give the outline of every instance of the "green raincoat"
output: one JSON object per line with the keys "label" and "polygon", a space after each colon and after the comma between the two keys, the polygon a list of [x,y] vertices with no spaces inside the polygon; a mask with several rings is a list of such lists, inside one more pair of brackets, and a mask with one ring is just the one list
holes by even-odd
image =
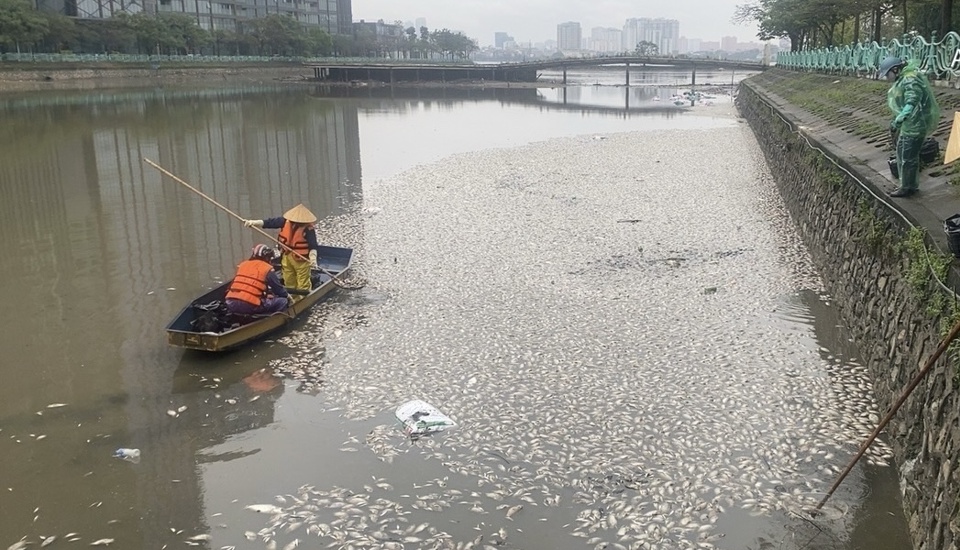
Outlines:
{"label": "green raincoat", "polygon": [[902,136],[925,137],[931,133],[939,122],[940,110],[928,80],[924,74],[920,71],[918,62],[910,61],[901,71],[897,79],[889,89],[887,95],[888,106],[895,115],[893,125],[899,129]]}

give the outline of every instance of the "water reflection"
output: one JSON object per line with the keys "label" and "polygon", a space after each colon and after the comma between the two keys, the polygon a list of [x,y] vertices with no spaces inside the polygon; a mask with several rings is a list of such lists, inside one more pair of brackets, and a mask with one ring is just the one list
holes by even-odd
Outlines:
{"label": "water reflection", "polygon": [[[184,374],[173,371],[181,354],[165,346],[162,325],[201,289],[229,276],[254,239],[242,226],[141,162],[152,159],[233,210],[249,216],[273,216],[301,200],[320,216],[334,216],[361,200],[358,117],[356,106],[306,102],[301,92],[275,89],[267,94],[228,89],[191,93],[150,90],[123,94],[118,102],[99,94],[39,95],[33,107],[20,97],[4,102],[3,150],[0,154],[0,226],[8,237],[9,252],[0,258],[0,272],[14,289],[6,300],[9,311],[24,312],[2,330],[5,382],[0,393],[0,454],[4,455],[5,489],[0,497],[0,530],[7,545],[24,535],[80,533],[86,541],[112,537],[141,548],[183,540],[170,530],[206,530],[196,455],[234,434],[273,423],[275,403],[284,389],[257,374],[266,360],[256,353],[217,359],[234,365],[229,375],[197,375],[194,386],[175,383]],[[141,448],[142,460],[136,466],[110,457],[117,447]],[[205,456],[203,460],[229,460],[230,456]],[[249,349],[270,350],[269,343]],[[190,368],[203,366],[189,358]]]}
{"label": "water reflection", "polygon": [[[362,202],[361,178],[381,177],[458,152],[513,145],[565,135],[664,128],[702,128],[737,124],[703,110],[652,111],[638,108],[652,98],[648,89],[608,87],[567,89],[566,105],[549,89],[350,89],[314,87],[189,90],[148,89],[110,94],[34,94],[1,100],[3,148],[0,152],[0,228],[6,233],[9,253],[0,255],[0,272],[15,291],[8,294],[7,311],[16,312],[0,332],[6,379],[0,390],[0,456],[5,457],[0,495],[0,548],[24,535],[82,533],[84,543],[107,536],[130,548],[171,546],[229,520],[216,513],[271,497],[321,464],[327,480],[360,488],[381,465],[370,453],[347,462],[336,444],[390,421],[389,413],[359,425],[338,419],[322,398],[294,400],[261,370],[270,360],[290,356],[291,350],[270,340],[221,356],[182,353],[165,347],[162,326],[192,297],[230,275],[255,238],[239,224],[142,163],[148,157],[243,216],[275,216],[295,202],[305,201],[320,217],[334,216]],[[143,459],[136,465],[109,458],[116,447],[140,447]],[[423,470],[420,460],[397,463],[400,474]],[[304,433],[321,443],[303,445]]]}

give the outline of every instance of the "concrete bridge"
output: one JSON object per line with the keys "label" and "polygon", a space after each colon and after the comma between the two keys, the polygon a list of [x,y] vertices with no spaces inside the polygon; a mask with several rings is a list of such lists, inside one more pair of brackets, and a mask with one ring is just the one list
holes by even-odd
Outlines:
{"label": "concrete bridge", "polygon": [[630,71],[665,70],[690,70],[692,74],[692,83],[696,85],[696,70],[701,69],[726,69],[742,71],[762,71],[768,67],[760,63],[682,57],[618,56],[602,56],[598,57],[547,59],[516,63],[483,64],[465,63],[418,63],[414,61],[337,61],[304,63],[313,70],[315,79],[319,81],[337,81],[372,80],[391,83],[431,81],[478,80],[517,82],[536,82],[543,70],[561,70],[563,77],[563,84],[567,84],[567,70],[577,68],[607,66],[623,66],[625,73],[625,85],[630,86]]}

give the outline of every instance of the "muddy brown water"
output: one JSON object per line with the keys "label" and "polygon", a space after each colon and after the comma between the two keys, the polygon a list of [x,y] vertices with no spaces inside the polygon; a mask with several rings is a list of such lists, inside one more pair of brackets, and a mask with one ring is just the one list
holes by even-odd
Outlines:
{"label": "muddy brown water", "polygon": [[[666,84],[655,92],[596,86],[563,95],[556,90],[364,91],[261,87],[122,90],[116,93],[65,92],[1,96],[0,225],[5,237],[0,269],[8,289],[0,341],[4,382],[0,387],[0,547],[57,535],[50,548],[68,546],[64,536],[76,532],[84,545],[109,537],[118,548],[182,547],[188,536],[211,534],[207,547],[261,548],[265,543],[248,541],[242,533],[263,528],[264,519],[242,507],[291,493],[304,482],[319,488],[348,487],[360,493],[372,477],[388,479],[399,491],[416,491],[417,480],[443,477],[444,468],[408,457],[388,468],[370,453],[344,451],[344,442],[391,420],[392,402],[374,419],[358,422],[339,415],[341,397],[333,392],[299,393],[295,382],[276,380],[259,372],[270,363],[305,352],[277,341],[283,333],[222,356],[185,352],[166,346],[163,327],[192,297],[232,276],[234,266],[257,240],[250,231],[142,162],[151,159],[245,217],[267,217],[302,201],[326,219],[362,208],[364,184],[457,153],[497,147],[512,147],[548,138],[650,129],[705,129],[736,123],[706,111],[665,110],[652,97],[667,99],[679,90]],[[756,518],[741,521],[734,510],[717,524],[727,533],[719,548],[779,548],[790,532],[787,548],[899,549],[909,547],[893,469],[865,466],[847,483],[856,503],[839,535],[784,529],[790,518],[773,516],[758,529]],[[856,349],[845,339],[833,308],[814,293],[800,293],[779,320],[812,333],[807,349],[855,361]],[[529,521],[507,547],[545,548],[586,547],[553,525]],[[140,448],[142,459],[136,465],[110,457],[118,447]],[[342,292],[332,298],[333,306],[383,299]],[[471,514],[452,510],[436,523],[470,523]],[[449,484],[475,489],[476,480],[448,473]],[[302,320],[284,334],[312,329]],[[797,532],[815,541],[805,547]]]}

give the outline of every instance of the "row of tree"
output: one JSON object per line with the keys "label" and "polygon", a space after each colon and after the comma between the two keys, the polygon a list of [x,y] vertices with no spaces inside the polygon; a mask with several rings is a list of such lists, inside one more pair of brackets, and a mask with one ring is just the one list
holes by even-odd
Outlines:
{"label": "row of tree", "polygon": [[411,26],[404,28],[401,21],[395,21],[394,25],[389,28],[392,33],[382,39],[376,39],[370,26],[360,26],[353,43],[361,48],[366,45],[373,45],[373,51],[365,51],[362,55],[378,57],[394,56],[398,58],[417,59],[435,58],[438,54],[440,58],[465,58],[479,49],[477,42],[461,33],[445,29],[431,32],[425,27],[416,28]]}
{"label": "row of tree", "polygon": [[[286,15],[272,14],[262,18],[244,20],[239,30],[206,30],[200,27],[196,17],[180,13],[132,14],[123,13],[104,20],[70,18],[60,14],[35,10],[30,0],[0,0],[0,51],[14,51],[96,53],[252,55],[308,56],[327,56],[331,55],[373,57],[393,56],[414,58],[451,57],[466,57],[477,49],[476,42],[460,33],[445,29],[431,32],[424,26],[417,30],[410,27],[392,37],[379,35],[367,26],[362,26],[355,36],[331,35],[315,26],[302,25]],[[401,24],[390,30],[404,29]]]}
{"label": "row of tree", "polygon": [[954,19],[953,0],[756,0],[737,6],[734,20],[738,22],[756,22],[759,26],[759,38],[765,40],[777,38],[790,38],[792,51],[806,48],[847,44],[871,40],[878,42],[914,33],[929,38],[936,32],[940,37],[952,30],[957,29],[960,22]]}

